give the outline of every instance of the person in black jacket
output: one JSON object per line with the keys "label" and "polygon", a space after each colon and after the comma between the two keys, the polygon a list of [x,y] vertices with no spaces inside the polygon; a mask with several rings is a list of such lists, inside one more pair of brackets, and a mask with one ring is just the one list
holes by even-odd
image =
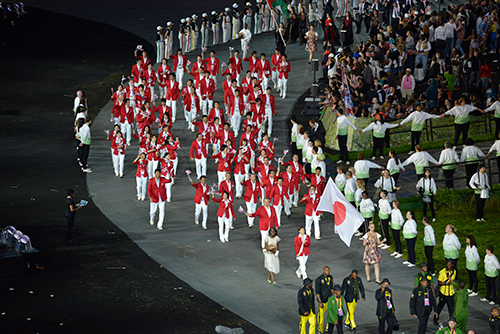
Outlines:
{"label": "person in black jacket", "polygon": [[418,317],[419,323],[418,330],[418,334],[425,334],[428,322],[429,316],[436,307],[436,301],[432,290],[428,286],[429,282],[427,277],[423,276],[420,280],[420,285],[416,287],[413,291],[410,301],[410,312],[413,317]]}
{"label": "person in black jacket", "polygon": [[327,310],[327,304],[329,297],[333,295],[333,284],[334,286],[333,278],[330,274],[330,269],[327,265],[323,269],[323,274],[318,277],[315,282],[316,296],[318,303],[318,329],[322,334],[325,328],[324,324],[325,314]]}
{"label": "person in black jacket", "polygon": [[[377,301],[377,308],[376,313],[378,317],[379,321],[379,334],[392,334],[394,326],[396,325],[395,308],[393,299],[392,294],[392,290],[389,288],[390,282],[387,278],[384,278],[381,284],[381,288],[378,289],[375,294],[375,297]],[[385,325],[386,321],[388,326],[385,330]]]}
{"label": "person in black jacket", "polygon": [[500,334],[500,313],[498,308],[497,307],[493,307],[491,311],[491,316],[489,319],[489,323],[491,334]]}
{"label": "person in black jacket", "polygon": [[309,322],[309,328],[314,328],[314,331],[310,331],[310,333],[314,333],[316,327],[315,304],[315,297],[313,287],[312,289],[313,281],[309,278],[303,279],[303,287],[299,290],[298,295],[299,313],[301,317],[300,324],[300,330],[301,334],[305,334],[307,322]]}
{"label": "person in black jacket", "polygon": [[348,310],[348,314],[346,315],[345,322],[346,327],[350,329],[354,332],[356,332],[356,326],[354,318],[354,312],[358,301],[361,295],[362,301],[365,301],[365,292],[363,284],[361,279],[358,275],[358,272],[355,268],[348,277],[344,278],[342,285],[341,292],[346,302]]}

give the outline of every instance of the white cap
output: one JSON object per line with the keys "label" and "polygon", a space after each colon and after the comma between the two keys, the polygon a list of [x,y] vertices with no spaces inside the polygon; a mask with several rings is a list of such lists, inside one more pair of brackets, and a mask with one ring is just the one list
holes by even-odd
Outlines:
{"label": "white cap", "polygon": [[207,13],[203,13],[202,16],[204,18],[208,16]]}
{"label": "white cap", "polygon": [[236,3],[235,3],[231,6],[235,9],[238,8],[238,4]]}
{"label": "white cap", "polygon": [[291,5],[295,5],[296,4],[295,0],[292,0]]}
{"label": "white cap", "polygon": [[181,19],[180,21],[181,23],[185,23],[187,21],[185,19]]}
{"label": "white cap", "polygon": [[339,48],[338,51],[339,53],[343,52],[343,48]]}
{"label": "white cap", "polygon": [[173,23],[169,21],[168,23],[167,21],[167,26],[172,26],[173,24]]}
{"label": "white cap", "polygon": [[247,2],[246,5],[247,7],[251,7],[251,3],[249,2]]}
{"label": "white cap", "polygon": [[228,11],[230,11],[230,9],[226,7],[225,9],[226,13]]}
{"label": "white cap", "polygon": [[407,12],[405,15],[405,18],[409,18],[410,16]]}
{"label": "white cap", "polygon": [[188,22],[192,21],[191,20],[191,17],[187,17],[186,20]]}
{"label": "white cap", "polygon": [[212,15],[216,15],[217,14],[216,11],[212,11],[211,14]]}
{"label": "white cap", "polygon": [[199,17],[195,14],[193,14],[192,17],[192,19],[196,19]]}
{"label": "white cap", "polygon": [[159,31],[163,29],[163,27],[161,26],[157,26],[157,30]]}
{"label": "white cap", "polygon": [[418,15],[418,11],[414,11],[414,14],[415,16]]}

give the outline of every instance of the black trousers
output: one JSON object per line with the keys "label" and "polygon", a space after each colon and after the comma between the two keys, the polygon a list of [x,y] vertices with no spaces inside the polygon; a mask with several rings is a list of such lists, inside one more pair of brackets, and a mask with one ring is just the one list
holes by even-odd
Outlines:
{"label": "black trousers", "polygon": [[84,168],[84,169],[88,167],[87,164],[89,153],[90,145],[83,144],[80,148],[79,151],[81,151],[81,154],[80,161],[82,164],[82,168]]}
{"label": "black trousers", "polygon": [[475,194],[476,210],[476,219],[479,219],[484,218],[484,210],[486,199],[484,199],[480,198],[480,194]]}
{"label": "black trousers", "polygon": [[359,230],[364,233],[367,233],[369,230],[369,222],[373,220],[373,216],[372,218],[364,218],[364,223],[361,225]]}
{"label": "black trousers", "polygon": [[430,315],[429,311],[426,311],[424,315],[420,316],[418,316],[419,323],[418,330],[418,334],[425,334],[428,322],[429,316]]}
{"label": "black trousers", "polygon": [[423,203],[423,214],[425,218],[427,215],[427,208],[429,205],[432,214],[432,218],[436,218],[435,210],[434,205],[434,199],[433,195],[430,195],[431,201],[430,203]]}
{"label": "black trousers", "polygon": [[499,184],[500,182],[500,157],[499,155],[496,159],[497,163],[497,167],[499,174]]}
{"label": "black trousers", "polygon": [[422,131],[411,131],[411,151],[414,151],[416,145],[419,145],[420,141],[420,136],[421,138]]}
{"label": "black trousers", "polygon": [[437,306],[436,313],[439,315],[444,307],[447,304],[449,315],[450,318],[453,314],[454,310],[454,295],[450,296],[448,296],[440,295],[439,300],[439,302]]}
{"label": "black trousers", "polygon": [[499,139],[498,138],[500,131],[500,118],[496,117],[494,118],[495,124],[495,139]]}
{"label": "black trousers", "polygon": [[453,176],[454,178],[455,169],[443,169],[443,171],[445,178],[445,184],[446,188],[450,189],[454,189],[454,183]]}
{"label": "black trousers", "polygon": [[397,188],[398,184],[398,180],[400,175],[399,171],[398,173],[395,173],[391,175],[394,180],[395,185]]}
{"label": "black trousers", "polygon": [[[386,314],[386,316],[384,317],[379,317],[379,334],[391,334],[393,333],[393,329],[396,323],[396,320],[393,314]],[[385,329],[385,324],[387,321],[387,329]]]}
{"label": "black trousers", "polygon": [[416,240],[418,238],[414,237],[416,238],[406,239],[405,238],[408,255],[408,261],[413,264],[415,264],[416,260],[415,248]]}
{"label": "black trousers", "polygon": [[392,229],[391,228],[394,241],[395,247],[395,251],[400,254],[402,254],[402,245],[400,237],[400,230]]}
{"label": "black trousers", "polygon": [[486,287],[487,288],[486,297],[484,297],[490,301],[492,301],[496,302],[497,298],[497,292],[495,283],[496,277],[490,277],[485,275]]}
{"label": "black trousers", "polygon": [[425,253],[428,267],[428,271],[431,273],[435,273],[435,267],[433,258],[433,254],[434,246],[425,246]]}
{"label": "black trousers", "polygon": [[460,135],[462,135],[462,142],[464,145],[467,139],[470,123],[471,122],[468,122],[464,124],[454,124],[455,131],[454,142],[454,146],[457,146]]}
{"label": "black trousers", "polygon": [[477,270],[466,270],[468,271],[469,283],[469,290],[471,290],[474,292],[478,292],[478,285]]}
{"label": "black trousers", "polygon": [[466,186],[469,187],[470,187],[470,180],[472,177],[477,171],[478,167],[478,163],[471,163],[465,165],[466,173]]}
{"label": "black trousers", "polygon": [[339,147],[340,151],[340,160],[347,161],[349,161],[349,158],[347,146],[347,140],[348,136],[346,135],[339,135],[338,138]]}
{"label": "black trousers", "polygon": [[71,233],[74,226],[75,219],[75,215],[74,214],[70,216],[66,215],[67,226],[67,230],[66,237],[68,241],[71,240]]}
{"label": "black trousers", "polygon": [[380,153],[379,156],[383,156],[384,142],[384,138],[381,138],[373,137],[373,149],[372,156],[376,156],[376,152],[377,150],[378,149]]}
{"label": "black trousers", "polygon": [[[298,150],[296,144],[296,142],[291,142],[291,146],[292,156],[293,158],[293,155],[298,154]],[[299,161],[301,161],[300,159]]]}
{"label": "black trousers", "polygon": [[390,215],[389,218],[385,219],[380,219],[380,223],[382,235],[382,238],[386,238],[385,244],[389,246],[391,245],[389,230],[389,227]]}
{"label": "black trousers", "polygon": [[344,317],[342,316],[338,318],[338,322],[337,325],[336,325],[332,323],[327,323],[327,332],[328,334],[332,334],[335,327],[337,327],[337,333],[339,334],[343,334],[343,329]]}

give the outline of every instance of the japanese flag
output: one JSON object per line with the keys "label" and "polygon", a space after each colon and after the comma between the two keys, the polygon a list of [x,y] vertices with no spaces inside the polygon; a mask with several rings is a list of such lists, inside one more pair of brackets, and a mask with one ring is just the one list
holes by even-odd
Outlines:
{"label": "japanese flag", "polygon": [[337,187],[331,178],[329,178],[327,185],[321,198],[317,210],[320,211],[326,211],[334,214],[334,221],[335,231],[348,247],[350,247],[352,236],[365,220],[361,215],[344,196]]}

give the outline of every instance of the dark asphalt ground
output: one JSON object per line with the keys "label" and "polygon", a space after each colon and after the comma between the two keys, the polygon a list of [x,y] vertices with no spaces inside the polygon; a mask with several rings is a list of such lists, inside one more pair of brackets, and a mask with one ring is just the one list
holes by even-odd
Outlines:
{"label": "dark asphalt ground", "polygon": [[[193,289],[171,274],[154,261],[106,218],[93,203],[86,189],[85,175],[78,170],[72,130],[73,117],[72,112],[73,96],[77,89],[83,88],[89,97],[90,114],[95,116],[108,99],[109,87],[117,81],[122,72],[127,73],[120,65],[133,61],[131,51],[139,43],[153,51],[148,42],[130,33],[110,26],[28,7],[29,15],[23,17],[19,25],[14,45],[2,45],[0,49],[0,153],[1,227],[13,225],[31,237],[33,245],[40,251],[39,258],[30,264],[32,269],[19,278],[0,278],[0,328],[3,333],[213,333],[215,325],[222,324],[233,327],[242,326],[248,333],[262,333],[259,329],[240,318]],[[88,199],[89,205],[77,213],[74,235],[76,244],[65,243],[64,201],[67,188],[76,188],[76,199]],[[34,262],[43,268],[34,270]]]}

